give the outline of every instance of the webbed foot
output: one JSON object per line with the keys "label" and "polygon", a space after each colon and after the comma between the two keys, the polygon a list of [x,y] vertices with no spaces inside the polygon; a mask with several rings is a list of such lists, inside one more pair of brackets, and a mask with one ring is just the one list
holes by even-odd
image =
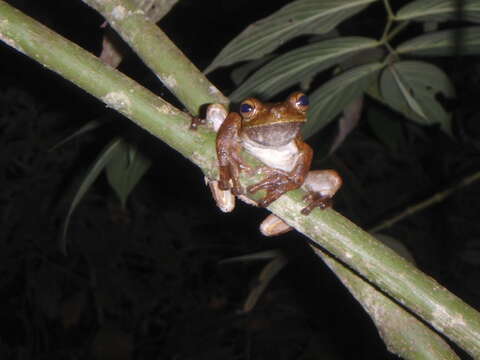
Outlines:
{"label": "webbed foot", "polygon": [[309,192],[308,194],[304,196],[303,200],[309,202],[308,206],[301,210],[302,215],[309,215],[312,210],[317,207],[323,210],[327,208],[332,206],[332,199],[331,197],[327,195],[323,195],[318,192]]}

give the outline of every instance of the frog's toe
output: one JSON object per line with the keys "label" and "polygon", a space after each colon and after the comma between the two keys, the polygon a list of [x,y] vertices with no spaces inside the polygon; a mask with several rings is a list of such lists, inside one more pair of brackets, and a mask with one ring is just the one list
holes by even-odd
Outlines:
{"label": "frog's toe", "polygon": [[240,158],[236,159],[235,159],[239,170],[246,173],[251,176],[252,175],[254,175],[256,171],[256,167],[253,167],[244,161]]}
{"label": "frog's toe", "polygon": [[261,183],[257,183],[249,186],[247,188],[248,193],[252,193],[253,194],[259,191],[264,189],[265,185],[266,184]]}
{"label": "frog's toe", "polygon": [[261,200],[258,203],[260,207],[268,207],[274,200],[269,199],[265,198]]}
{"label": "frog's toe", "polygon": [[308,206],[301,210],[302,215],[309,215],[312,210],[317,207],[323,210],[327,208],[332,206],[332,199],[330,196],[326,195],[322,195],[321,193],[315,192],[310,192],[304,197],[304,201],[305,201],[309,202]]}

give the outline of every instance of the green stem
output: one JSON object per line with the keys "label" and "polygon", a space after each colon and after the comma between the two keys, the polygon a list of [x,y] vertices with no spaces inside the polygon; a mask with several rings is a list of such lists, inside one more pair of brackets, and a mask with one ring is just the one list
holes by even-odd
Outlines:
{"label": "green stem", "polygon": [[312,245],[314,251],[338,277],[349,291],[359,302],[375,323],[380,335],[390,351],[404,359],[447,359],[455,360],[459,359],[454,352],[443,339],[430,328],[373,286],[331,256]]}
{"label": "green stem", "polygon": [[394,15],[391,8],[388,0],[383,0],[384,6],[386,10],[387,16],[387,23],[384,29],[382,36],[380,40],[380,43],[384,43],[386,40],[391,27],[394,21]]}
{"label": "green stem", "polygon": [[393,23],[393,21],[389,18],[387,21],[387,23],[384,29],[384,31],[380,40],[379,41],[381,45],[387,41],[389,31]]}
{"label": "green stem", "polygon": [[159,27],[147,19],[143,12],[130,0],[82,0],[87,4],[102,14],[109,23],[133,49],[162,82],[184,105],[192,114],[197,115],[201,106],[210,103],[217,103],[228,104],[228,99],[212,84],[208,80],[171,41]]}
{"label": "green stem", "polygon": [[301,216],[300,211],[304,205],[300,201],[303,195],[298,191],[292,191],[273,203],[269,209],[297,230],[311,239],[316,246],[325,249],[343,263],[349,267],[428,323],[439,332],[445,335],[475,358],[480,358],[480,314],[472,308],[428,276],[367,233],[333,210],[316,210],[309,216]]}
{"label": "green stem", "polygon": [[395,49],[391,46],[389,42],[385,42],[385,44],[384,44],[387,49],[389,53],[389,54],[386,60],[387,60],[387,63],[390,64],[397,60],[399,57]]}
{"label": "green stem", "polygon": [[404,21],[400,23],[386,36],[385,41],[387,41],[389,42],[399,33],[411,23],[408,21]]}
{"label": "green stem", "polygon": [[215,176],[216,172],[215,160],[217,155],[212,151],[214,144],[214,134],[201,128],[198,132],[188,131],[190,123],[190,116],[180,111],[131,79],[102,62],[96,57],[15,9],[3,1],[0,1],[0,39],[9,45],[70,81],[97,98],[111,108],[118,111],[138,125],[162,140],[198,165],[209,175]]}
{"label": "green stem", "polygon": [[393,21],[395,17],[394,12],[393,12],[389,2],[389,0],[383,0],[384,6],[386,10],[388,18]]}
{"label": "green stem", "polygon": [[480,171],[466,177],[456,185],[444,191],[435,194],[429,198],[425,200],[413,205],[408,207],[401,213],[385,221],[380,224],[369,230],[371,232],[378,232],[392,226],[403,219],[427,208],[443,201],[454,193],[462,188],[480,180]]}

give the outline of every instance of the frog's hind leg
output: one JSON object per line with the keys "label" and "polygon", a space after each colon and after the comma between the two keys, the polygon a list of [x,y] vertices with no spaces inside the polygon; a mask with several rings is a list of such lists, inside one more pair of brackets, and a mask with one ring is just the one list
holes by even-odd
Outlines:
{"label": "frog's hind leg", "polygon": [[302,187],[302,188],[309,193],[303,199],[309,203],[301,212],[302,214],[307,215],[316,207],[324,209],[332,206],[332,199],[335,194],[342,185],[342,180],[339,174],[334,170],[316,170],[309,172]]}

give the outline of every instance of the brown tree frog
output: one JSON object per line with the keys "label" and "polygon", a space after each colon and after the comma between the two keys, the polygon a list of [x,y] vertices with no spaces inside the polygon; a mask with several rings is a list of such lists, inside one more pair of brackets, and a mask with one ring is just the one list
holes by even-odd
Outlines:
{"label": "brown tree frog", "polygon": [[[261,181],[247,188],[248,193],[254,193],[265,189],[266,195],[256,204],[262,207],[266,207],[286,192],[301,187],[309,193],[304,198],[309,204],[302,210],[302,214],[307,215],[316,207],[325,208],[331,206],[331,199],[342,184],[342,179],[335,170],[323,170],[309,171],[312,159],[313,152],[310,146],[303,142],[300,132],[302,126],[306,121],[306,114],[308,107],[308,97],[300,92],[295,92],[288,97],[286,101],[277,103],[264,103],[254,98],[248,98],[241,103],[239,113],[233,112],[227,113],[223,106],[216,104],[210,105],[207,110],[207,123],[217,132],[216,147],[219,169],[219,180],[209,183],[218,206],[226,213],[234,209],[234,194],[249,202],[247,198],[241,195],[246,194],[239,181],[240,171],[253,171],[240,155],[243,148],[266,165],[259,170],[267,176]],[[274,215],[270,215],[261,225],[261,231],[266,235],[275,235],[290,230],[290,227]]]}

